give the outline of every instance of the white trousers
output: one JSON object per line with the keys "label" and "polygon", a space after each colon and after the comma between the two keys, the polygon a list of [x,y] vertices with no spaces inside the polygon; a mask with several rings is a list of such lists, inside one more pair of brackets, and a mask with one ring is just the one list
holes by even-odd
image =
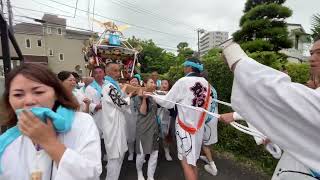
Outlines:
{"label": "white trousers", "polygon": [[133,146],[135,146],[134,142],[128,142],[128,150],[130,154],[133,154],[135,149],[135,147]]}
{"label": "white trousers", "polygon": [[[158,154],[158,150],[154,151],[153,151],[151,155],[150,153],[150,157],[148,163],[147,174],[148,178],[153,178],[154,176],[157,165]],[[137,172],[141,172],[142,170],[145,159],[145,154],[143,153],[143,149],[140,141],[140,154],[137,154],[136,161],[136,166]]]}
{"label": "white trousers", "polygon": [[112,159],[108,159],[107,168],[107,173],[106,180],[118,180],[119,178],[124,157],[124,156],[123,154],[120,158]]}

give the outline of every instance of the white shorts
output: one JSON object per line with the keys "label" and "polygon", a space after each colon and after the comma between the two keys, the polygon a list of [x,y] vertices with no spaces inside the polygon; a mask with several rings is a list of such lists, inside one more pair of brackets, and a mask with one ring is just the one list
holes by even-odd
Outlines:
{"label": "white shorts", "polygon": [[199,159],[200,153],[202,146],[202,142],[204,129],[203,127],[196,132],[197,133],[193,135],[189,133],[182,129],[178,123],[177,121],[176,123],[176,136],[177,144],[178,156],[179,160],[183,160],[184,158],[186,159],[188,164],[195,166],[198,159]]}
{"label": "white shorts", "polygon": [[217,127],[218,121],[215,119],[210,120],[209,122],[205,123],[204,128],[203,140],[203,144],[207,146],[210,145],[214,144],[218,142],[218,138]]}

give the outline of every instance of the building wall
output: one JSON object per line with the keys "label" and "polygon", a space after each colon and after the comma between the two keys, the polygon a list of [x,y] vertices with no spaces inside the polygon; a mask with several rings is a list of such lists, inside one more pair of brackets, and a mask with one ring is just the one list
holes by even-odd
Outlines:
{"label": "building wall", "polygon": [[[63,34],[59,35],[57,32],[58,27],[54,27],[49,25],[45,28],[43,28],[43,32],[33,33],[19,32],[15,33],[15,37],[17,42],[18,43],[23,55],[48,56],[48,65],[51,70],[57,73],[63,70],[71,71],[75,71],[75,66],[79,64],[83,71],[82,75],[88,75],[88,72],[85,71],[85,64],[82,52],[82,48],[84,47],[84,41],[89,39],[89,35],[73,34],[67,34],[65,28],[61,28]],[[10,45],[10,51],[12,57],[18,57],[12,45]],[[26,48],[26,39],[29,39],[31,44],[31,48]],[[59,55],[60,53],[64,54],[64,61],[59,60]],[[37,40],[42,40],[42,46],[38,48]],[[53,56],[49,56],[49,49],[53,49]],[[51,26],[51,33],[48,34],[47,28]],[[4,66],[2,60],[0,63],[0,68]],[[4,70],[0,69],[0,77],[3,71]],[[1,42],[0,45],[0,52],[2,55],[1,48]]]}
{"label": "building wall", "polygon": [[[46,56],[45,45],[45,40],[44,36],[27,34],[20,34],[16,33],[15,36],[17,43],[18,43],[23,55],[31,55]],[[30,40],[31,48],[27,48],[26,44],[26,40],[28,39]],[[38,46],[38,40],[41,40],[42,42],[41,47]],[[15,50],[11,48],[11,52]]]}
{"label": "building wall", "polygon": [[[48,56],[48,60],[49,66],[53,71],[57,73],[63,70],[71,71],[75,71],[75,67],[76,65],[80,65],[82,70],[86,69],[84,68],[85,64],[82,52],[82,48],[84,47],[84,42],[83,40],[71,39],[66,39],[62,37],[48,37],[47,40],[48,44],[48,48],[53,49],[53,56]],[[59,58],[59,54],[63,54],[64,58],[62,62]]]}
{"label": "building wall", "polygon": [[305,33],[304,29],[303,28],[300,24],[288,24],[288,30],[289,34],[288,38],[293,42],[293,47],[288,49],[283,49],[279,52],[281,52],[289,56],[288,61],[293,62],[299,62],[303,61],[308,60],[309,53],[309,49],[311,44],[307,39],[308,39],[306,35],[299,35],[299,39],[297,39],[296,35],[297,31],[301,33]]}
{"label": "building wall", "polygon": [[203,55],[205,54],[211,49],[218,46],[220,44],[228,39],[228,32],[220,31],[212,31],[207,33],[200,38],[200,49],[201,55]]}

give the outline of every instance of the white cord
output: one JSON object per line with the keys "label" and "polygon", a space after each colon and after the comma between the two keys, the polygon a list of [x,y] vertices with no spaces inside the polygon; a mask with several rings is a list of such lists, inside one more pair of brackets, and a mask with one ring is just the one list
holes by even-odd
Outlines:
{"label": "white cord", "polygon": [[[265,135],[260,132],[256,130],[243,125],[236,122],[231,122],[230,125],[234,127],[236,129],[244,133],[261,139],[266,140],[267,138]],[[151,97],[159,99],[163,101],[165,101],[181,106],[191,109],[201,112],[205,112],[210,115],[216,118],[220,118],[220,115],[215,113],[210,112],[205,109],[200,107],[196,107],[179,103],[172,101],[164,99],[156,95],[150,95]],[[266,149],[274,158],[279,159],[280,159],[282,152],[282,151],[279,146],[273,143],[268,143],[265,147]],[[225,102],[215,99],[211,99],[216,102],[227,106],[232,107],[230,103]]]}
{"label": "white cord", "polygon": [[232,107],[231,104],[232,103],[229,103],[215,99],[211,99],[216,102],[227,106]]}
{"label": "white cord", "polygon": [[199,107],[192,106],[183,104],[168,100],[162,98],[156,95],[150,95],[151,97],[159,99],[163,101],[169,102],[180,106],[195,110],[201,112],[205,112],[210,115],[216,118],[220,118],[220,115],[206,110],[206,109]]}

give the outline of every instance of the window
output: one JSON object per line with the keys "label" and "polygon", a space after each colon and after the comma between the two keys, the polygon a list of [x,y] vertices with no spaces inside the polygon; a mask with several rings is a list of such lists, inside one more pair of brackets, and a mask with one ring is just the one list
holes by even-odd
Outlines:
{"label": "window", "polygon": [[42,47],[42,40],[40,39],[41,40],[37,40],[37,45],[38,47]]}
{"label": "window", "polygon": [[50,27],[47,28],[47,33],[50,34],[52,33],[52,28]]}
{"label": "window", "polygon": [[299,48],[299,35],[295,35],[295,39],[294,46],[297,51]]}
{"label": "window", "polygon": [[26,44],[26,48],[31,48],[31,40],[30,39],[26,39],[25,42]]}
{"label": "window", "polygon": [[62,61],[64,60],[64,55],[65,54],[61,53],[59,55],[59,60]]}
{"label": "window", "polygon": [[58,35],[62,35],[62,29],[61,28],[57,28],[57,33]]}
{"label": "window", "polygon": [[48,49],[48,52],[49,56],[54,56],[53,51],[52,49]]}

